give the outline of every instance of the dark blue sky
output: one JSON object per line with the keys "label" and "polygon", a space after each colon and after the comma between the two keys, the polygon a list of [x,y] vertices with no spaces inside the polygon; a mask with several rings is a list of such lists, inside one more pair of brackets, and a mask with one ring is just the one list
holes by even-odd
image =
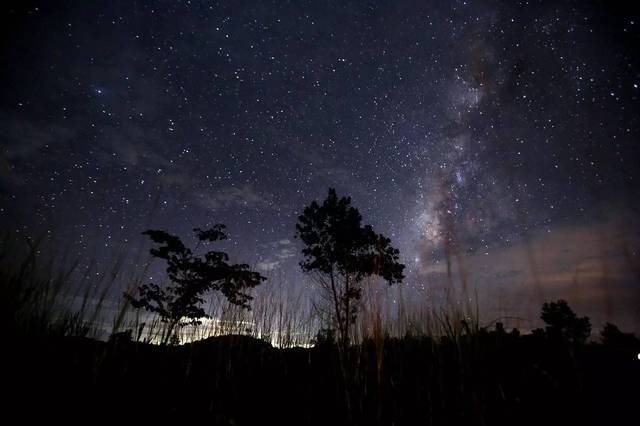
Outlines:
{"label": "dark blue sky", "polygon": [[455,278],[476,289],[487,312],[530,311],[535,318],[540,299],[566,297],[598,319],[615,319],[630,327],[640,328],[638,273],[639,94],[640,77],[638,12],[623,2],[468,1],[119,2],[18,2],[3,6],[2,55],[0,222],[11,235],[34,235],[48,230],[70,242],[72,254],[108,265],[116,254],[146,251],[141,231],[156,227],[188,238],[191,228],[224,222],[232,239],[227,246],[233,260],[249,262],[266,273],[280,273],[298,281],[299,245],[293,238],[296,217],[311,200],[323,197],[330,186],[353,198],[365,221],[393,239],[407,265],[407,286],[420,303],[436,303],[439,288],[446,284],[446,258],[452,259]]}

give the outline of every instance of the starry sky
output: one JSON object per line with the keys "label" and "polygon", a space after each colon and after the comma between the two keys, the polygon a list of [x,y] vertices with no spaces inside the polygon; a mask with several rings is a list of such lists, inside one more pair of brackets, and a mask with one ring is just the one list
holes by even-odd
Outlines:
{"label": "starry sky", "polygon": [[330,186],[351,197],[366,221],[393,240],[407,266],[404,290],[414,304],[437,304],[451,283],[477,297],[486,318],[507,314],[536,319],[542,301],[563,297],[598,325],[607,320],[640,332],[640,232],[639,219],[640,149],[640,14],[624,1],[293,1],[173,1],[11,2],[2,6],[2,94],[0,101],[0,222],[5,233],[22,236],[50,233],[60,241],[59,250],[106,266],[120,255],[134,269],[149,243],[139,234],[147,228],[165,229],[188,240],[191,229],[223,222],[231,238],[224,246],[234,260],[250,263],[265,274],[284,276],[291,285],[305,280],[298,267],[300,243],[293,238],[297,216],[310,201],[323,198]]}

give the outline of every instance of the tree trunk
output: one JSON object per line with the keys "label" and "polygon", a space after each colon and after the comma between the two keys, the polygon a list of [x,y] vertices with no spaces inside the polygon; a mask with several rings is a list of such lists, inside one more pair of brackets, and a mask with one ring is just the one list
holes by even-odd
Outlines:
{"label": "tree trunk", "polygon": [[343,350],[345,354],[345,359],[349,359],[347,355],[349,346],[349,335],[351,318],[350,311],[350,300],[349,277],[350,276],[346,275],[345,280],[345,295],[344,293],[345,301],[344,300],[345,308],[344,322],[343,339]]}
{"label": "tree trunk", "polygon": [[[333,268],[331,268],[330,273],[331,290],[333,295],[336,318],[338,325],[338,330],[340,334],[340,340],[338,350],[338,352],[341,376],[344,387],[344,392],[347,417],[346,424],[351,424],[351,400],[349,388],[350,384],[349,377],[347,373],[347,363],[346,359],[347,353],[345,349],[344,339],[347,332],[345,325],[346,323],[348,328],[348,318],[344,318],[341,314],[341,306],[337,289],[335,283]],[[348,350],[348,343],[345,348]]]}
{"label": "tree trunk", "polygon": [[340,338],[342,339],[343,332],[343,327],[341,315],[340,304],[338,295],[337,290],[335,284],[335,280],[333,272],[333,268],[331,268],[330,273],[330,278],[332,294],[334,302],[335,313],[336,315],[336,320],[338,324],[338,331],[340,334]]}

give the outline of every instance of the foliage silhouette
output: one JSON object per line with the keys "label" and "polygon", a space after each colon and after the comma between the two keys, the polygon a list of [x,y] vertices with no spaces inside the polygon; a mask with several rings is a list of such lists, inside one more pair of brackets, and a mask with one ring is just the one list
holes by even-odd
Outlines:
{"label": "foliage silhouette", "polygon": [[[192,250],[186,247],[178,237],[161,230],[148,230],[142,233],[160,246],[149,251],[152,255],[167,262],[167,273],[172,285],[164,288],[152,283],[141,285],[138,289],[139,297],[125,293],[124,297],[136,308],[142,308],[158,314],[163,322],[169,323],[162,343],[166,344],[174,335],[176,328],[188,324],[197,325],[201,323],[201,318],[210,318],[201,306],[207,293],[211,291],[220,291],[230,303],[250,310],[249,302],[253,298],[247,291],[267,279],[258,273],[253,271],[245,264],[228,264],[228,254],[221,251],[207,251],[202,258],[195,255]],[[213,242],[227,239],[223,224],[218,224],[207,230],[193,229],[200,242]]]}
{"label": "foliage silhouette", "polygon": [[583,317],[579,318],[568,305],[565,300],[559,300],[555,302],[544,303],[542,307],[541,318],[546,324],[545,330],[548,337],[552,339],[565,341],[574,344],[584,344],[589,336],[591,331],[591,324],[588,317]]}
{"label": "foliage silhouette", "polygon": [[331,328],[321,328],[317,333],[315,337],[312,341],[314,347],[331,347],[335,345],[335,330]]}
{"label": "foliage silhouette", "polygon": [[326,199],[320,204],[315,201],[305,208],[296,225],[296,235],[305,245],[302,251],[304,259],[300,264],[303,271],[314,274],[324,291],[329,303],[333,305],[333,316],[337,326],[342,348],[346,350],[349,344],[349,330],[357,315],[357,304],[362,294],[362,284],[365,278],[375,275],[382,277],[389,285],[402,282],[404,265],[399,262],[399,251],[391,245],[391,240],[380,234],[375,233],[370,225],[361,226],[362,217],[357,209],[351,206],[351,197],[337,197],[335,189],[330,188]]}
{"label": "foliage silhouette", "polygon": [[623,332],[615,325],[607,322],[600,333],[602,343],[606,346],[609,346],[619,348],[631,348],[633,349],[640,348],[640,340],[632,333],[627,333]]}

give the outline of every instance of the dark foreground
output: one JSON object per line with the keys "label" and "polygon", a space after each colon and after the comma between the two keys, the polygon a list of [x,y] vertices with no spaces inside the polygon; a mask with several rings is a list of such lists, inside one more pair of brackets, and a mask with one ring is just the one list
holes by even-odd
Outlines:
{"label": "dark foreground", "polygon": [[239,425],[277,424],[320,425],[338,424],[387,425],[547,425],[636,424],[640,397],[640,362],[635,345],[611,346],[592,344],[576,347],[539,336],[522,336],[501,332],[483,332],[453,340],[420,338],[389,339],[352,348],[344,376],[335,346],[326,345],[309,349],[277,349],[264,342],[241,336],[225,336],[182,346],[164,347],[126,341],[101,342],[82,338],[44,338],[39,340],[15,341],[6,349],[10,356],[3,372],[5,416],[17,414],[20,424],[36,419],[45,419],[49,425],[59,418],[73,423],[103,420],[186,423],[195,420],[202,424]]}

